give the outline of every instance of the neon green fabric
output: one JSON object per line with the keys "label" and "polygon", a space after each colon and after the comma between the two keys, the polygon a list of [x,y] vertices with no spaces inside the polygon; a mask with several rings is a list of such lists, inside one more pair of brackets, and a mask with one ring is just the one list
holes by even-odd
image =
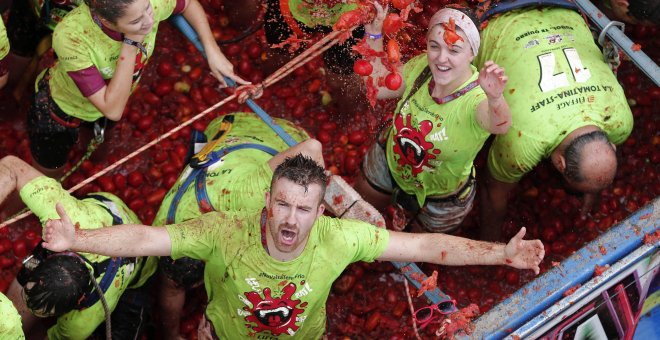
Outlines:
{"label": "neon green fabric", "polygon": [[602,129],[613,143],[618,144],[623,142],[631,132],[633,124],[632,114],[622,89],[614,75],[603,59],[603,55],[594,42],[591,33],[579,13],[571,10],[556,8],[535,8],[509,12],[490,20],[482,35],[481,49],[475,61],[475,65],[481,65],[488,60],[492,60],[505,68],[509,79],[504,94],[512,112],[512,125],[507,134],[497,136],[489,151],[488,166],[492,175],[498,180],[511,183],[519,181],[524,174],[532,170],[543,158],[547,158],[569,132],[587,125],[595,125]]}
{"label": "neon green fabric", "polygon": [[8,38],[6,28],[3,21],[1,19],[0,21],[0,60],[4,59],[9,53],[10,49],[9,41]]}
{"label": "neon green fabric", "polygon": [[[89,7],[83,4],[70,12],[57,26],[53,35],[53,48],[58,57],[57,62],[50,69],[50,88],[52,98],[65,113],[85,121],[93,121],[104,116],[81,92],[67,72],[78,71],[95,66],[102,75],[104,79],[109,80],[113,77],[123,42],[112,39],[94,22]],[[154,50],[156,35],[160,21],[167,19],[174,11],[176,4],[176,0],[151,0],[154,14],[154,23],[150,32],[145,37],[143,44],[148,52],[146,57],[137,48],[135,71],[133,78],[132,90],[136,87],[142,72]],[[41,77],[43,73],[35,83],[35,89]]]}
{"label": "neon green fabric", "polygon": [[[325,304],[333,282],[349,264],[358,261],[371,262],[383,253],[389,241],[389,235],[387,231],[359,221],[334,219],[324,216],[320,217],[312,228],[305,249],[298,258],[287,262],[276,261],[266,253],[261,242],[260,219],[262,211],[225,213],[212,212],[195,219],[176,225],[168,225],[167,229],[172,241],[172,257],[176,259],[184,256],[206,261],[204,280],[209,302],[206,313],[220,338],[244,338],[251,336],[258,338],[282,337],[300,339],[320,339],[324,333],[326,316]],[[288,333],[296,333],[292,338]]]}
{"label": "neon green fabric", "polygon": [[[216,210],[224,211],[231,210],[252,210],[261,208],[265,202],[265,192],[269,189],[272,176],[272,171],[267,163],[272,157],[269,153],[255,149],[242,149],[230,153],[224,156],[221,160],[208,168],[206,180],[206,185],[211,204]],[[214,150],[219,150],[228,146],[247,143],[259,144],[271,147],[279,152],[286,150],[288,146],[276,133],[255,114],[243,112],[234,114],[234,122],[225,140],[219,143]],[[194,185],[190,185],[181,199],[177,208],[175,223],[184,221],[199,216],[200,212],[195,193]],[[176,193],[192,170],[188,165],[182,173],[176,183],[166,195],[154,220],[154,225],[165,225],[169,208]],[[305,131],[292,123],[282,119],[275,119],[276,123],[280,126],[296,140],[300,142],[309,138]],[[208,140],[212,139],[216,134],[224,117],[219,117],[210,123],[205,131]]]}
{"label": "neon green fabric", "polygon": [[54,30],[56,26],[71,10],[84,3],[84,0],[70,0],[62,1],[62,3],[55,3],[50,0],[31,0],[33,6],[32,7],[37,17],[41,17],[43,8],[46,2],[48,2],[49,8],[49,14],[47,19],[45,23],[45,26],[52,30]]}
{"label": "neon green fabric", "polygon": [[295,19],[303,23],[308,27],[323,26],[332,26],[344,12],[356,9],[358,5],[355,3],[337,3],[333,6],[323,3],[317,3],[320,1],[314,1],[314,4],[304,0],[288,0],[289,7],[292,15]]}
{"label": "neon green fabric", "polygon": [[[52,178],[42,176],[34,179],[26,184],[20,191],[21,198],[30,210],[38,217],[42,224],[49,219],[60,219],[55,209],[56,203],[61,203],[73,223],[84,229],[93,229],[111,226],[113,221],[112,217],[98,200],[90,198],[80,200],[75,198],[62,188],[61,184]],[[48,330],[48,339],[86,339],[106,319],[101,302],[99,301],[91,307],[83,310],[74,310],[59,317],[56,324]],[[123,292],[128,288],[140,287],[156,270],[156,258],[142,258],[135,264],[125,264],[120,267],[112,283],[105,294],[110,310],[114,310]],[[116,196],[106,193],[94,193],[105,197],[115,203],[124,223],[141,223],[136,215]],[[109,257],[88,253],[79,253],[92,262],[101,262]],[[102,279],[103,273],[98,279]]]}
{"label": "neon green fabric", "polygon": [[[476,118],[476,107],[487,97],[482,89],[478,86],[458,98],[443,104],[437,104],[429,94],[428,85],[432,78],[427,81],[404,103],[416,80],[428,63],[426,54],[421,54],[405,64],[403,72],[406,90],[395,112],[392,129],[388,137],[386,152],[389,169],[396,183],[407,193],[414,193],[417,197],[419,205],[422,207],[427,196],[447,195],[457,190],[468,180],[474,159],[490,133],[481,127]],[[472,66],[473,75],[459,89],[478,78],[478,71]]]}
{"label": "neon green fabric", "polygon": [[26,339],[22,329],[21,318],[13,304],[4,294],[0,293],[0,338],[8,340],[19,340]]}

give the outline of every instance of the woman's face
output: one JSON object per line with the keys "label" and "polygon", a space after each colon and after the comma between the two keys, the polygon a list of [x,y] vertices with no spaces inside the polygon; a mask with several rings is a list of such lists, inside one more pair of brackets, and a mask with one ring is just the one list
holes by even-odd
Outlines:
{"label": "woman's face", "polygon": [[460,39],[453,44],[448,45],[444,38],[445,28],[441,25],[437,25],[432,28],[427,37],[427,55],[429,66],[436,84],[443,86],[454,85],[457,87],[468,79],[472,73],[470,66],[474,56],[467,38],[464,32],[457,27],[456,34],[462,38],[462,42]]}
{"label": "woman's face", "polygon": [[117,31],[127,34],[145,35],[149,33],[154,23],[154,16],[153,9],[149,0],[135,0],[134,2],[126,6],[124,13],[125,13],[122,17],[118,18],[116,23]]}

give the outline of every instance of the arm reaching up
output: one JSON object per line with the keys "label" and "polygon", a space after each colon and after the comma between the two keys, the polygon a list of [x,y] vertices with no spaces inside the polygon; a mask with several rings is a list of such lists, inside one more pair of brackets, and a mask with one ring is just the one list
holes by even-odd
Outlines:
{"label": "arm reaching up", "polygon": [[142,256],[165,256],[171,254],[171,241],[166,228],[140,225],[124,225],[95,229],[85,230],[73,225],[61,204],[57,203],[56,208],[60,219],[48,221],[43,230],[43,246],[50,250],[58,252],[67,250],[94,253],[114,257],[121,256],[125,257]]}
{"label": "arm reaching up", "polygon": [[383,260],[403,262],[425,262],[446,265],[507,265],[515,268],[533,270],[537,275],[540,271],[539,265],[544,256],[544,247],[540,240],[523,240],[526,231],[523,227],[510,241],[507,245],[473,240],[440,233],[424,234],[415,234],[390,231],[390,242],[384,253],[377,260]]}

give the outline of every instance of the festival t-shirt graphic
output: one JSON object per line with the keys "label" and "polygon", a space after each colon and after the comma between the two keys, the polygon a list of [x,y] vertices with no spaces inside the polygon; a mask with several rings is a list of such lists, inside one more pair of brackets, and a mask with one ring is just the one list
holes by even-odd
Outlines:
{"label": "festival t-shirt graphic", "polygon": [[253,289],[245,292],[238,298],[246,305],[237,311],[240,316],[245,320],[245,326],[251,330],[251,335],[256,335],[259,333],[269,334],[273,336],[288,335],[294,335],[300,328],[306,318],[303,314],[308,304],[307,302],[302,302],[301,298],[309,294],[312,290],[309,284],[303,280],[299,281],[298,284],[286,280],[282,281],[275,287],[266,287],[261,289],[258,281],[254,278],[246,278],[245,280]]}
{"label": "festival t-shirt graphic", "polygon": [[402,166],[409,165],[412,175],[415,177],[425,169],[430,167],[430,161],[436,158],[436,155],[440,154],[440,149],[434,149],[434,144],[425,139],[433,129],[433,123],[429,120],[424,120],[418,123],[418,127],[412,125],[412,114],[404,116],[400,113],[396,115],[394,123],[394,146],[393,151],[398,157],[397,163]]}

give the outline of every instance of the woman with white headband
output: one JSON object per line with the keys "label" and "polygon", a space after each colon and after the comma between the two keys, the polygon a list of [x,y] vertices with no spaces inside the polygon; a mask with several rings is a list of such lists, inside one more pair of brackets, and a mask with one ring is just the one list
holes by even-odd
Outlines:
{"label": "woman with white headband", "polygon": [[[457,228],[471,209],[475,194],[475,179],[473,160],[490,134],[506,133],[511,123],[509,108],[502,95],[507,79],[502,68],[488,61],[480,72],[471,63],[479,49],[480,40],[477,20],[468,8],[442,8],[431,17],[427,35],[427,52],[410,60],[398,70],[404,81],[400,88],[394,91],[379,86],[377,99],[401,98],[394,113],[392,126],[378,134],[378,143],[372,146],[365,156],[362,172],[356,183],[356,188],[363,197],[379,209],[384,209],[391,201],[406,210],[411,220],[394,228],[402,228],[412,221],[429,232],[450,232]],[[383,51],[382,27],[386,11],[375,1],[378,14],[372,23],[365,26],[368,44],[376,51]],[[374,64],[374,79],[389,73],[377,58]]]}

